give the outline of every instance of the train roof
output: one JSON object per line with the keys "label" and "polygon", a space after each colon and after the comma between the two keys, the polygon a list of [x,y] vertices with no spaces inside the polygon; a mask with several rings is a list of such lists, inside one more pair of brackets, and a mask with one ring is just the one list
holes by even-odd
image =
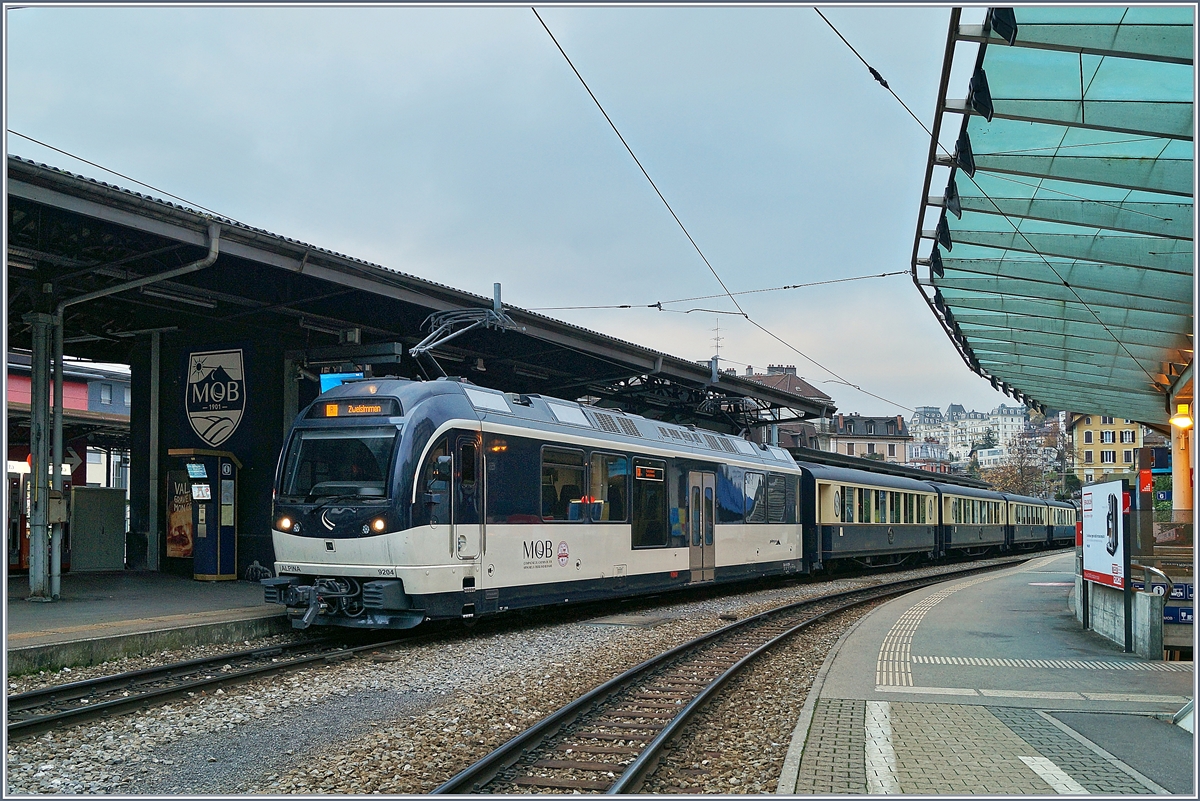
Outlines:
{"label": "train roof", "polygon": [[400,402],[403,415],[428,399],[441,395],[459,396],[467,402],[480,421],[512,425],[530,429],[581,435],[627,445],[637,445],[703,457],[743,462],[781,469],[797,469],[788,451],[775,447],[758,445],[738,437],[651,419],[614,409],[589,406],[572,401],[534,394],[506,393],[478,386],[457,378],[421,381],[393,378],[349,381],[325,392],[301,414],[301,418],[309,418],[308,409],[323,401],[351,397],[394,397]]}
{"label": "train roof", "polygon": [[947,484],[942,482],[934,481],[932,483],[944,495],[952,495],[962,497],[977,498],[981,498],[989,500],[1003,500],[1004,496],[1000,493],[993,490],[986,490],[963,486]]}
{"label": "train roof", "polygon": [[1047,499],[1039,498],[1033,496],[1029,496],[1006,493],[1001,493],[1007,501],[1021,503],[1036,505],[1049,505],[1050,503]]}
{"label": "train roof", "polygon": [[843,483],[864,484],[871,486],[910,491],[933,492],[934,488],[931,482],[905,477],[808,462],[797,462],[798,466],[818,480]]}

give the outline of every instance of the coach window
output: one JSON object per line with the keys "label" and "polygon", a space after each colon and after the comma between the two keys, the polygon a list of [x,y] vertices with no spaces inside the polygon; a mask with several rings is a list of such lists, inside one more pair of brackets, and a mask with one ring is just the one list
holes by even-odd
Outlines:
{"label": "coach window", "polygon": [[591,457],[589,500],[591,507],[591,517],[592,521],[622,522],[626,521],[626,500],[628,493],[629,462],[627,457],[609,454],[593,453]]}
{"label": "coach window", "polygon": [[849,523],[855,522],[855,500],[856,488],[843,485],[841,494],[843,506],[842,522]]}
{"label": "coach window", "polygon": [[922,524],[926,523],[925,508],[926,499],[922,495],[917,495],[915,499],[916,523]]}
{"label": "coach window", "polygon": [[766,494],[766,518],[768,523],[785,523],[787,508],[787,497],[785,476],[773,473],[767,475]]}
{"label": "coach window", "polygon": [[744,495],[745,473],[743,468],[725,465],[720,468],[717,477],[717,510],[719,518],[717,522],[726,523],[742,523],[745,515],[745,499]]}
{"label": "coach window", "polygon": [[890,519],[891,523],[896,524],[901,523],[901,494],[893,491],[890,495]]}
{"label": "coach window", "polygon": [[666,461],[636,458],[633,460],[634,472],[631,496],[632,530],[632,548],[666,547],[669,533],[667,485],[665,480]]}
{"label": "coach window", "polygon": [[532,524],[541,522],[539,487],[539,443],[529,439],[494,435],[485,433],[483,448],[486,467],[486,520],[487,524],[514,523]]}
{"label": "coach window", "polygon": [[952,501],[952,519],[955,524],[962,524],[961,513],[961,504],[960,499],[954,498]]}
{"label": "coach window", "polygon": [[762,473],[747,471],[745,478],[745,484],[744,495],[747,507],[745,522],[750,523],[761,523],[766,522],[765,483],[765,478]]}
{"label": "coach window", "polygon": [[886,506],[888,493],[884,490],[876,490],[876,506],[874,519],[876,523],[887,523],[887,510]]}
{"label": "coach window", "polygon": [[872,491],[864,488],[858,491],[858,518],[861,523],[871,523]]}
{"label": "coach window", "polygon": [[544,520],[562,521],[566,520],[581,521],[584,517],[582,500],[584,481],[584,456],[582,451],[545,447],[542,450],[542,516]]}

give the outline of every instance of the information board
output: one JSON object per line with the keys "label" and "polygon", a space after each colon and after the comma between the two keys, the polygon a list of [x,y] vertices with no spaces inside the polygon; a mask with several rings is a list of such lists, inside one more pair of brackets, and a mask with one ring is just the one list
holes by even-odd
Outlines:
{"label": "information board", "polygon": [[1122,482],[1117,481],[1085,486],[1082,491],[1083,579],[1117,588],[1124,588],[1124,542],[1123,533]]}

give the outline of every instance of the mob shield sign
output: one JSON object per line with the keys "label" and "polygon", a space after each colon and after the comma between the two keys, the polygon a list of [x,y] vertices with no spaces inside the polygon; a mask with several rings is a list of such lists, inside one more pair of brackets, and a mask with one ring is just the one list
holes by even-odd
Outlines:
{"label": "mob shield sign", "polygon": [[1124,554],[1122,494],[1122,482],[1116,481],[1084,487],[1082,493],[1083,576],[1085,580],[1120,588],[1124,587]]}

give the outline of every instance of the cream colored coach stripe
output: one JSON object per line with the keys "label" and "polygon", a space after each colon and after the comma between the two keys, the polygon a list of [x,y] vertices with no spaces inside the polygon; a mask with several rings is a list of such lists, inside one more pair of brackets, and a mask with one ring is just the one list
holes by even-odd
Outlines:
{"label": "cream colored coach stripe", "polygon": [[995,575],[989,575],[958,584],[934,593],[908,609],[895,623],[884,638],[878,655],[876,681],[876,686],[913,686],[911,667],[911,645],[914,634],[926,614],[941,601],[960,590],[999,577]]}

